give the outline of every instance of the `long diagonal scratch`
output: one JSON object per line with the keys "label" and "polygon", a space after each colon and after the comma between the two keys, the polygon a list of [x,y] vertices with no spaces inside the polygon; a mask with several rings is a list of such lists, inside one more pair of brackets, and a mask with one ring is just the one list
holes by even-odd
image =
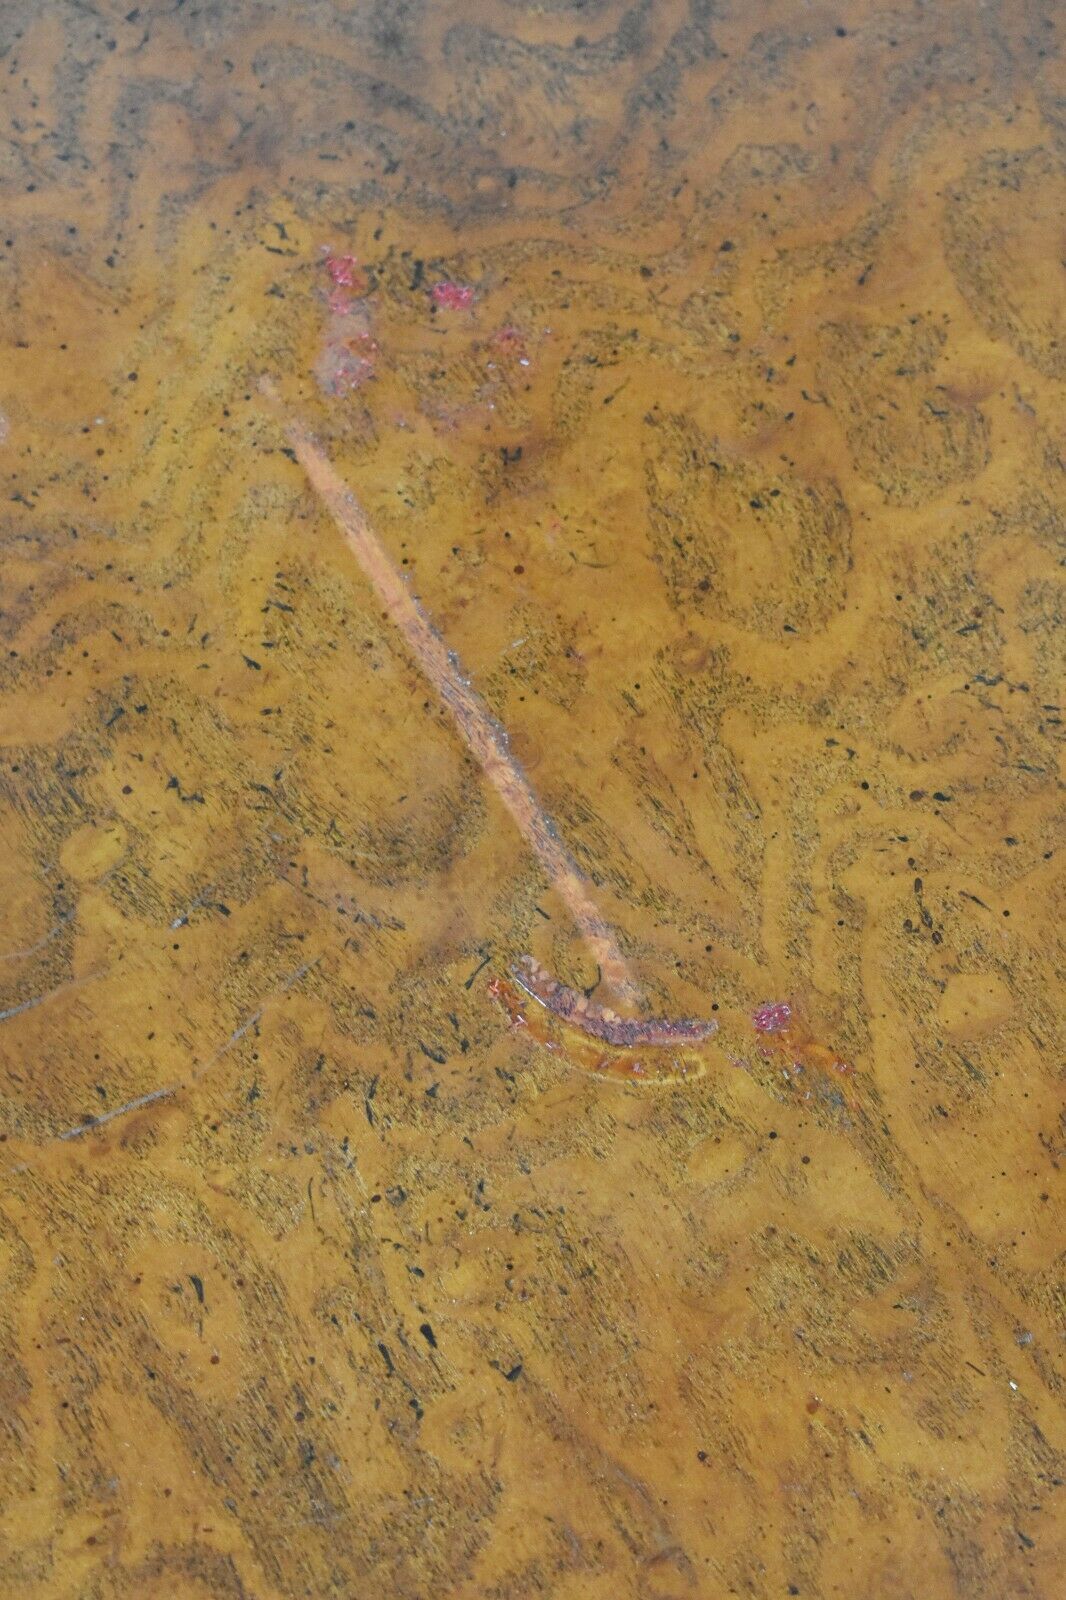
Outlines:
{"label": "long diagonal scratch", "polygon": [[[457,729],[563,901],[600,968],[605,983],[630,1004],[639,1001],[639,991],[614,932],[594,902],[588,881],[538,800],[511,751],[507,734],[475,691],[453,652],[449,650],[375,533],[358,501],[305,428],[293,421],[284,422],[286,436],[315,493],[331,515],[387,613],[454,720]],[[265,377],[259,390],[275,405],[278,395]]]}

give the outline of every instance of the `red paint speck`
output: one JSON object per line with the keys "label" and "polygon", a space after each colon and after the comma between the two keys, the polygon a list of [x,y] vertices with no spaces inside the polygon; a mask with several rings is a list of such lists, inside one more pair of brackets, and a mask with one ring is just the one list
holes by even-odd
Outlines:
{"label": "red paint speck", "polygon": [[791,1022],[792,1014],[790,1005],[786,1002],[765,1004],[757,1009],[752,1018],[755,1029],[761,1033],[778,1033],[788,1029]]}
{"label": "red paint speck", "polygon": [[432,302],[440,309],[459,310],[469,308],[474,297],[474,287],[448,280],[443,280],[433,285],[431,291]]}
{"label": "red paint speck", "polygon": [[351,288],[356,286],[357,270],[357,263],[355,258],[350,255],[330,256],[325,260],[325,267],[333,283],[340,287]]}
{"label": "red paint speck", "polygon": [[359,302],[358,297],[365,296],[368,290],[367,280],[356,264],[355,258],[349,255],[328,257],[324,264],[332,283],[327,302],[331,312],[336,315],[348,315]]}

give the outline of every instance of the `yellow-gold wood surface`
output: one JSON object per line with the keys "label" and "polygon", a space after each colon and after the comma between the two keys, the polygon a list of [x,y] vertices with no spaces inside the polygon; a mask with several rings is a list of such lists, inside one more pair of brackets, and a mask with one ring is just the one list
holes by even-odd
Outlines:
{"label": "yellow-gold wood surface", "polygon": [[[13,0],[1,13],[0,435],[0,1594],[13,1600],[772,1600],[1052,1600],[1062,1582],[1062,1248],[1060,785],[1066,152],[1060,10],[1048,0],[808,4],[795,0],[321,0],[175,4]],[[525,953],[602,999],[588,949],[301,473],[259,379],[324,447],[489,709],[582,870],[655,1014],[721,1019],[698,1076],[660,1085],[597,1075],[496,1003],[489,988]],[[786,1032],[759,1032],[751,1019],[765,1002],[793,1007]]]}

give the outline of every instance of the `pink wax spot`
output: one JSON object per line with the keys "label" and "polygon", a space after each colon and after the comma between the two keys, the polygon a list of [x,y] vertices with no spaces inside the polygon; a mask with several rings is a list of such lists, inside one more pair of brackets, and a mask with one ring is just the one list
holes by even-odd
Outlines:
{"label": "pink wax spot", "polygon": [[326,270],[335,285],[346,288],[356,287],[357,269],[357,263],[355,258],[350,255],[331,256],[325,260]]}
{"label": "pink wax spot", "polygon": [[784,1031],[790,1026],[792,1014],[790,1005],[786,1002],[768,1003],[758,1008],[753,1015],[752,1019],[755,1029],[761,1033],[775,1033]]}
{"label": "pink wax spot", "polygon": [[432,300],[439,309],[458,310],[469,308],[475,295],[473,286],[461,284],[450,280],[443,280],[433,285],[431,291]]}

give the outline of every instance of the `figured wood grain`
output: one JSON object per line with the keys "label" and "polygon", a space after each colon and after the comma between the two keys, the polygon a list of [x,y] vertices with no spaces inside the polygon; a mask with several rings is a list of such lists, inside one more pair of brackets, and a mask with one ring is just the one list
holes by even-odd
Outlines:
{"label": "figured wood grain", "polygon": [[[0,11],[4,93],[0,559],[0,1593],[22,1600],[718,1600],[727,1597],[1049,1600],[1061,1590],[1063,1252],[1060,931],[1064,136],[1060,16],[1048,0],[965,0],[949,5],[516,0],[138,6],[16,1]],[[655,1014],[719,1017],[706,1073],[672,1087],[596,1081],[509,1025],[487,985],[527,950],[573,988],[596,991],[586,947],[330,528],[256,385],[265,371],[327,450],[489,706],[592,887]],[[793,1028],[760,1035],[756,1008],[789,1000]]]}

